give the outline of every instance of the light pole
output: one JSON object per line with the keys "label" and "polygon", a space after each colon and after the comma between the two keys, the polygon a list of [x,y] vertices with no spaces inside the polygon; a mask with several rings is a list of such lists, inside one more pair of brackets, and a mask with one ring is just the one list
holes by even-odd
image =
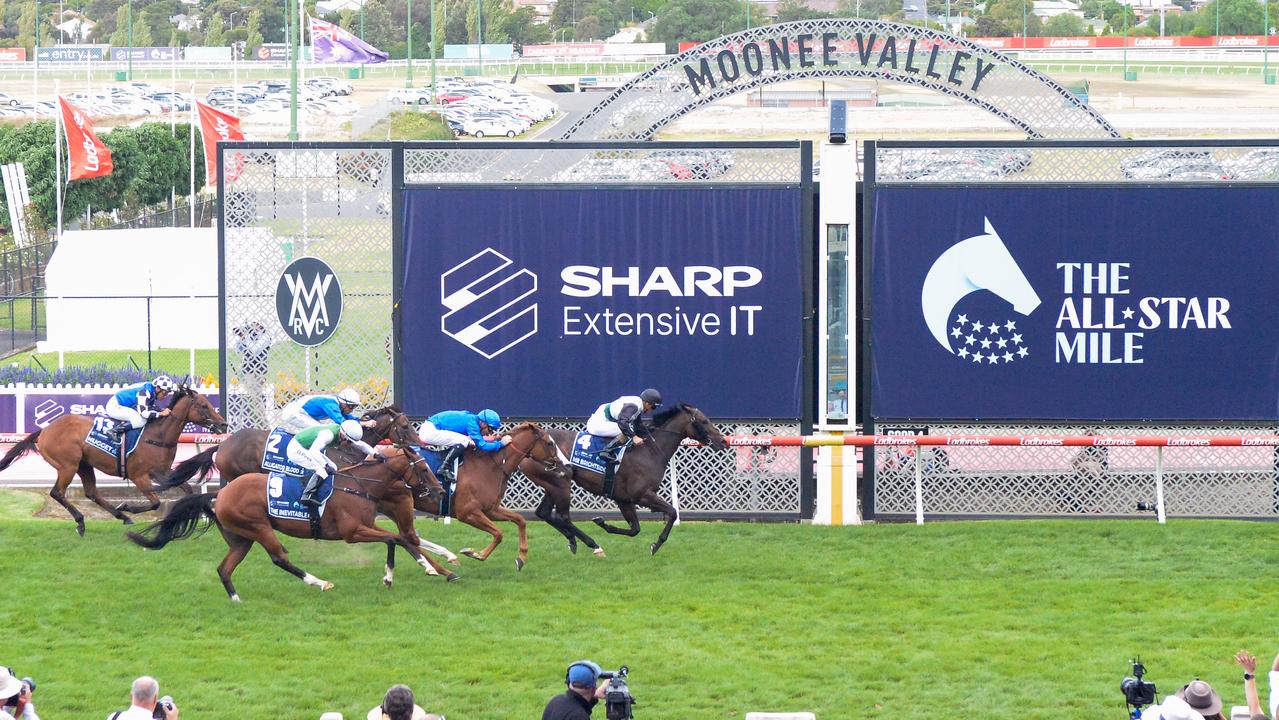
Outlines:
{"label": "light pole", "polygon": [[478,66],[478,74],[483,77],[483,31],[482,8],[482,0],[476,0],[477,12],[477,44]]}
{"label": "light pole", "polygon": [[946,32],[951,32],[950,25],[951,25],[950,16],[950,11],[951,5],[950,0],[946,0],[945,9],[945,18]]}
{"label": "light pole", "polygon": [[1027,9],[1026,0],[1023,0],[1023,39],[1022,50],[1025,51],[1027,46]]}
{"label": "light pole", "polygon": [[1263,84],[1269,84],[1268,61],[1268,50],[1270,43],[1270,29],[1268,15],[1268,8],[1269,4],[1268,0],[1262,0],[1263,4],[1263,40],[1264,44],[1263,49]]}
{"label": "light pole", "polygon": [[298,141],[298,112],[297,103],[298,65],[300,26],[300,21],[297,3],[292,0],[285,0],[288,7],[288,25],[291,65],[290,99],[290,128],[288,139],[292,141]]}
{"label": "light pole", "polygon": [[412,0],[407,0],[406,33],[407,31],[407,61],[406,88],[411,88],[413,79],[413,59],[412,36]]}
{"label": "light pole", "polygon": [[1122,10],[1124,18],[1123,33],[1123,73],[1125,81],[1129,80],[1129,76],[1127,68],[1127,48],[1128,26],[1128,6],[1123,6]]}
{"label": "light pole", "polygon": [[361,40],[365,39],[364,38],[364,4],[362,3],[360,7],[359,13],[360,35]]}
{"label": "light pole", "polygon": [[1221,0],[1215,0],[1214,4],[1216,11],[1215,38],[1220,36],[1220,10]]}
{"label": "light pole", "polygon": [[436,86],[437,79],[436,52],[436,31],[435,16],[437,7],[436,0],[431,0],[430,19],[430,37],[431,59],[431,101],[433,105],[437,100],[436,95],[437,91]]}
{"label": "light pole", "polygon": [[131,82],[133,78],[132,74],[133,44],[132,21],[132,0],[128,0],[127,7],[127,28],[128,44],[127,67],[127,79]]}

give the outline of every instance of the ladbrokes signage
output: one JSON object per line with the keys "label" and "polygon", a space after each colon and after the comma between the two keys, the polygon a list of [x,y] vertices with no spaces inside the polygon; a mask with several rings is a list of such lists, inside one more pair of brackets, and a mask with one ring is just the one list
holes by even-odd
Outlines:
{"label": "ladbrokes signage", "polygon": [[450,190],[411,191],[407,198],[404,302],[401,316],[406,409],[413,414],[435,412],[441,408],[497,405],[514,416],[585,416],[603,401],[653,385],[669,397],[691,401],[722,417],[796,417],[799,409],[802,302],[800,190],[792,188],[726,189],[638,189]]}
{"label": "ladbrokes signage", "polygon": [[1014,419],[1151,420],[1277,419],[1279,412],[1279,305],[1272,300],[1273,268],[1279,265],[1279,236],[1273,223],[1279,199],[1265,188],[882,188],[876,190],[872,263],[872,408],[877,417]]}

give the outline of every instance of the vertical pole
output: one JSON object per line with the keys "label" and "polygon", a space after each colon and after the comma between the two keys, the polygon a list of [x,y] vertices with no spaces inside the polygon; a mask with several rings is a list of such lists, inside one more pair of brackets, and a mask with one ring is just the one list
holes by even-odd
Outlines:
{"label": "vertical pole", "polygon": [[431,0],[430,23],[431,75],[431,104],[437,103],[437,66],[436,62],[437,58],[436,41],[436,21],[435,17],[437,8],[437,0]]}
{"label": "vertical pole", "polygon": [[1163,474],[1163,464],[1164,446],[1157,447],[1155,472],[1156,486],[1156,497],[1157,515],[1159,524],[1165,524],[1166,520]]}
{"label": "vertical pole", "polygon": [[[750,0],[746,0],[746,28],[747,30],[751,29],[752,25],[751,16],[751,7]],[[632,12],[633,15],[633,9]]]}
{"label": "vertical pole", "polygon": [[290,0],[286,0],[289,18],[288,31],[290,35],[288,41],[290,48],[290,71],[291,75],[290,92],[290,128],[288,139],[292,141],[298,141],[298,119],[297,96],[299,37],[299,22],[296,4]]}
{"label": "vertical pole", "polygon": [[363,40],[364,38],[364,4],[362,3],[360,7],[359,14],[359,28],[360,39]]}
{"label": "vertical pole", "polygon": [[1124,79],[1128,80],[1127,59],[1127,49],[1128,45],[1127,41],[1128,23],[1128,8],[1123,6],[1122,11],[1124,15],[1123,40],[1123,69]]}
{"label": "vertical pole", "polygon": [[1270,43],[1270,31],[1268,11],[1269,4],[1268,0],[1262,0],[1264,20],[1263,21],[1263,84],[1268,82],[1268,50]]}
{"label": "vertical pole", "polygon": [[924,524],[924,516],[922,492],[922,447],[916,446],[914,449],[914,472],[915,494],[915,506],[916,524],[920,525]]}
{"label": "vertical pole", "polygon": [[148,372],[153,372],[152,343],[151,320],[152,315],[151,311],[152,297],[150,294],[146,297],[146,311],[147,345]]}
{"label": "vertical pole", "polygon": [[[406,31],[407,39],[406,78],[406,88],[411,88],[413,80],[413,59],[412,36],[412,0],[407,0]],[[434,102],[434,96],[431,101]]]}
{"label": "vertical pole", "polygon": [[1215,35],[1214,33],[1215,42],[1219,44],[1220,30],[1220,10],[1221,0],[1215,0],[1214,4],[1216,12]]}
{"label": "vertical pole", "polygon": [[128,44],[127,67],[127,79],[131,82],[133,79],[132,70],[133,44],[132,21],[132,0],[128,0],[127,5],[127,28]]}
{"label": "vertical pole", "polygon": [[950,0],[946,0],[945,9],[945,28],[946,32],[951,32],[951,26],[950,11],[951,5]]}
{"label": "vertical pole", "polygon": [[171,138],[176,136],[177,89],[176,82],[176,64],[177,48],[173,48],[171,71],[171,84],[172,96],[170,116],[171,120]]}
{"label": "vertical pole", "polygon": [[477,0],[477,39],[478,61],[478,74],[483,77],[483,31],[482,8],[482,0]]}
{"label": "vertical pole", "polygon": [[677,461],[679,453],[678,450],[672,458],[670,463],[671,477],[671,503],[676,513],[675,525],[679,525],[681,521],[680,517],[679,484],[679,477],[677,467]]}
{"label": "vertical pole", "polygon": [[190,186],[189,203],[190,228],[196,227],[195,208],[195,137],[197,125],[197,109],[195,101],[195,82],[191,81],[191,111],[189,133],[189,182]]}
{"label": "vertical pole", "polygon": [[55,97],[54,102],[55,126],[55,147],[56,165],[55,188],[56,216],[56,233],[55,240],[61,240],[63,215],[62,150],[61,141],[62,121],[62,115],[59,97],[59,81],[55,79],[54,84]]}
{"label": "vertical pole", "polygon": [[1027,48],[1027,9],[1026,0],[1023,0],[1023,40],[1022,49],[1024,52]]}
{"label": "vertical pole", "polygon": [[35,15],[35,36],[34,47],[35,61],[33,77],[32,108],[32,121],[38,120],[38,111],[37,107],[39,92],[39,62],[40,30],[39,0],[36,0],[35,6],[36,10]]}

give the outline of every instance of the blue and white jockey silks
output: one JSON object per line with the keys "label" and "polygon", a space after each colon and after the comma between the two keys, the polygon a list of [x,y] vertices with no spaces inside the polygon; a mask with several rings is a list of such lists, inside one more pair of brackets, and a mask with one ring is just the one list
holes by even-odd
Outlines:
{"label": "blue and white jockey silks", "polygon": [[158,415],[158,410],[154,407],[156,392],[153,382],[142,382],[125,387],[109,399],[104,409],[106,415],[116,420],[126,422],[134,429],[142,428],[148,420]]}
{"label": "blue and white jockey silks", "polygon": [[501,440],[490,440],[486,439],[480,426],[480,420],[478,414],[465,411],[445,411],[436,414],[427,419],[422,426],[427,430],[427,434],[418,433],[424,442],[431,445],[453,446],[460,445],[468,446],[473,445],[484,452],[495,452],[503,447]]}
{"label": "blue and white jockey silks", "polygon": [[335,395],[311,395],[298,398],[286,405],[281,412],[281,422],[288,429],[297,431],[327,422],[338,424],[345,420],[358,420],[358,416],[343,412],[340,405],[344,400]]}

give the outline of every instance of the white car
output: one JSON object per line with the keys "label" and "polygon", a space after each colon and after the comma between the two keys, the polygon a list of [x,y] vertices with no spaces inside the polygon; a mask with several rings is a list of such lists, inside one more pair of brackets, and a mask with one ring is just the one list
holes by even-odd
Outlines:
{"label": "white car", "polygon": [[0,105],[12,107],[20,106],[21,102],[18,98],[6,93],[0,93]]}
{"label": "white car", "polygon": [[464,132],[477,138],[482,138],[488,136],[504,136],[511,138],[524,132],[524,128],[504,119],[488,117],[473,117],[463,121]]}
{"label": "white car", "polygon": [[429,89],[411,88],[393,88],[386,93],[386,99],[406,105],[411,105],[415,104],[426,105],[431,103],[431,94]]}

